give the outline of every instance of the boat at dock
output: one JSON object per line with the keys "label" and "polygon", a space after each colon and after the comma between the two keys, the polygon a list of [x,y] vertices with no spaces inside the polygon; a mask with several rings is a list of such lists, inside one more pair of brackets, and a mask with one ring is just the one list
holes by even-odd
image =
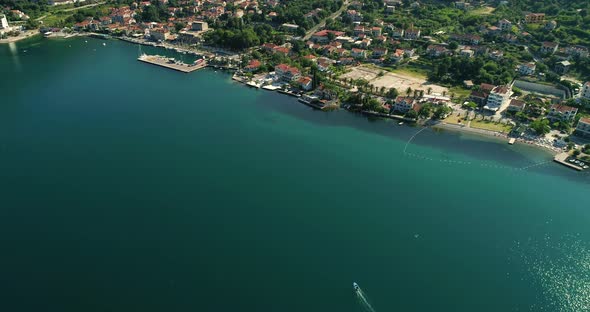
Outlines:
{"label": "boat at dock", "polygon": [[513,145],[515,143],[516,139],[514,138],[510,138],[509,142],[508,143],[508,144]]}

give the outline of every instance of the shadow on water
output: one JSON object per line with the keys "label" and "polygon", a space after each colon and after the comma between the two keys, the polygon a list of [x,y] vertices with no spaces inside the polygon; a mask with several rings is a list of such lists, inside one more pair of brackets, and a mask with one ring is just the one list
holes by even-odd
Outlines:
{"label": "shadow on water", "polygon": [[[590,174],[577,172],[570,170],[552,162],[552,154],[548,151],[536,147],[523,144],[508,145],[505,139],[436,128],[432,128],[422,132],[411,141],[408,150],[419,148],[430,148],[443,151],[437,156],[443,159],[452,158],[452,154],[460,154],[477,160],[483,163],[498,163],[502,166],[517,169],[524,169],[520,172],[530,172],[561,177],[577,182],[590,183]],[[265,92],[257,104],[264,107],[314,124],[318,126],[339,127],[348,127],[365,132],[375,134],[405,143],[422,128],[418,126],[408,125],[399,126],[397,121],[366,116],[345,111],[329,112],[322,112],[308,107],[300,103],[294,98],[275,93],[259,90],[258,92]]]}

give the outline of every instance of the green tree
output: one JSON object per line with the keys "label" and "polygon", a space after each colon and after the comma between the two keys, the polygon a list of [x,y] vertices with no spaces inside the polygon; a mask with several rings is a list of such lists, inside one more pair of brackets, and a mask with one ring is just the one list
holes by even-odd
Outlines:
{"label": "green tree", "polygon": [[433,118],[437,119],[441,119],[451,113],[451,108],[443,104],[436,107],[436,108],[434,111]]}
{"label": "green tree", "polygon": [[549,124],[549,120],[547,119],[537,119],[530,124],[530,128],[534,130],[536,133],[542,135],[550,132],[551,129]]}
{"label": "green tree", "polygon": [[386,96],[387,98],[394,99],[399,95],[398,92],[396,88],[391,88],[387,91]]}
{"label": "green tree", "polygon": [[416,119],[418,117],[418,113],[413,109],[410,109],[405,115],[405,117]]}
{"label": "green tree", "polygon": [[418,113],[418,116],[424,118],[429,118],[431,115],[433,111],[433,105],[430,103],[425,103],[421,108]]}

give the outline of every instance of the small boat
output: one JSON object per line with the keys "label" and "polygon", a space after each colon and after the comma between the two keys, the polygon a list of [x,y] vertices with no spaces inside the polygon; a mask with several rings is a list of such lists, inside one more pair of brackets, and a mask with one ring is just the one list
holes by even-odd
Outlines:
{"label": "small boat", "polygon": [[103,43],[103,46],[106,46],[106,43]]}
{"label": "small boat", "polygon": [[397,124],[399,125],[403,125],[405,123],[402,121]]}

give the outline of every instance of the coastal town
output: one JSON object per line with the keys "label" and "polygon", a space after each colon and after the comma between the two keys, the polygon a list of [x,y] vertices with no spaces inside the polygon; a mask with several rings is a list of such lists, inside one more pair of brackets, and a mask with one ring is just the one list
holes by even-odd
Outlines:
{"label": "coastal town", "polygon": [[0,17],[0,43],[25,39],[31,36],[66,37],[83,35],[124,40],[135,44],[157,46],[195,55],[198,59],[189,65],[164,56],[142,55],[137,60],[186,73],[210,66],[231,70],[235,81],[248,87],[283,93],[297,98],[299,102],[324,111],[343,109],[380,118],[396,119],[399,123],[414,123],[505,138],[511,145],[517,142],[540,146],[556,153],[555,160],[576,170],[589,169],[590,161],[590,20],[588,1],[560,1],[567,4],[557,8],[530,0],[500,1],[353,0],[323,1],[301,0],[247,0],[225,1],[217,0],[89,1],[51,0],[46,3],[13,0],[2,2]]}

